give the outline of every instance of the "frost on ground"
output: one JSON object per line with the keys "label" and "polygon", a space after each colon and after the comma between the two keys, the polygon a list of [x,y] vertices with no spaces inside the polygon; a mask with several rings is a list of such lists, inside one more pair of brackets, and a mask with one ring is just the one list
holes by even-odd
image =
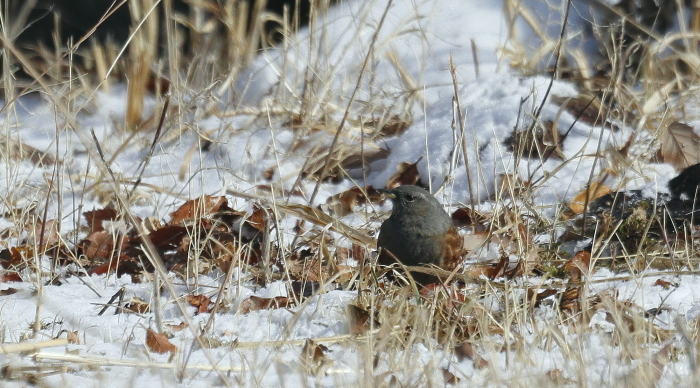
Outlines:
{"label": "frost on ground", "polygon": [[[331,386],[432,385],[498,386],[655,384],[693,386],[700,300],[692,226],[686,231],[659,229],[647,211],[624,213],[629,220],[601,217],[587,221],[602,224],[596,233],[573,238],[586,203],[610,192],[639,190],[653,208],[678,166],[653,158],[663,129],[682,107],[689,130],[698,122],[695,98],[671,97],[673,84],[649,85],[638,102],[634,116],[614,111],[605,121],[582,114],[593,100],[575,80],[555,80],[546,72],[530,76],[511,67],[545,58],[542,51],[528,58],[520,42],[533,35],[554,59],[558,51],[516,13],[508,20],[502,2],[397,0],[386,2],[345,1],[334,6],[327,15],[275,48],[261,53],[231,87],[216,95],[223,82],[202,90],[174,90],[169,106],[151,95],[143,104],[150,119],[140,132],[124,131],[126,86],[82,93],[65,90],[60,101],[50,94],[26,96],[6,105],[2,116],[5,150],[2,161],[2,264],[4,268],[0,304],[4,386],[19,387],[34,383],[44,386]],[[372,261],[373,236],[389,208],[371,191],[389,183],[417,183],[429,188],[454,214],[471,249],[460,284],[420,290],[375,281],[376,272],[361,263]],[[163,130],[151,153],[154,132],[162,111],[166,112]],[[572,39],[578,46],[562,53],[576,60],[585,44]],[[37,342],[35,350],[9,346]],[[149,234],[152,248],[138,236]]]}

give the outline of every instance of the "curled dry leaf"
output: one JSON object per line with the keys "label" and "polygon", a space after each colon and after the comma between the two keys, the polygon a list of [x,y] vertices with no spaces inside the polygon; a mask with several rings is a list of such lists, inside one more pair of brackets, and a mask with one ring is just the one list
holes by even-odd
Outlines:
{"label": "curled dry leaf", "polygon": [[312,366],[317,367],[326,361],[326,357],[324,353],[328,351],[328,348],[324,345],[315,343],[312,339],[306,339],[306,340],[302,349],[302,355],[304,362],[308,365]]}
{"label": "curled dry leaf", "polygon": [[9,288],[2,290],[0,290],[0,296],[5,296],[14,294],[18,292],[18,290],[14,288],[9,287]]}
{"label": "curled dry leaf", "polygon": [[526,189],[530,186],[530,182],[526,182],[522,181],[520,177],[516,175],[510,174],[499,174],[496,181],[498,193],[497,196],[500,196],[502,198],[519,198]]}
{"label": "curled dry leaf", "polygon": [[394,115],[385,120],[372,119],[363,123],[364,126],[369,127],[379,128],[379,134],[386,137],[397,136],[403,134],[407,128],[412,124],[412,120],[405,118],[403,118],[398,115]]}
{"label": "curled dry leaf", "polygon": [[252,214],[246,221],[248,225],[261,232],[265,231],[266,227],[266,221],[265,223],[266,216],[266,212],[261,208],[255,206]]}
{"label": "curled dry leaf", "polygon": [[115,235],[104,230],[92,233],[91,232],[80,244],[80,249],[87,259],[94,262],[94,261],[109,260],[115,256],[119,252],[123,252],[127,247],[128,240],[126,236],[119,236],[117,241],[115,241]]}
{"label": "curled dry leaf", "polygon": [[59,244],[60,238],[58,231],[58,225],[57,221],[52,219],[53,220],[48,220],[44,223],[40,221],[37,222],[34,227],[34,233],[30,237],[29,244],[37,246],[41,245],[40,249],[43,250],[49,247],[53,247]]}
{"label": "curled dry leaf", "polygon": [[463,207],[464,208],[459,208],[454,211],[451,216],[454,224],[459,227],[464,226],[474,226],[476,225],[481,226],[490,219],[491,215],[487,213],[480,212],[469,208]]}
{"label": "curled dry leaf", "polygon": [[540,125],[535,125],[531,126],[527,129],[517,132],[515,132],[504,141],[509,151],[527,158],[534,158],[544,160],[554,156],[558,159],[565,159],[561,145],[562,138],[552,121],[547,121]]}
{"label": "curled dry leaf", "polygon": [[66,331],[67,337],[68,342],[71,344],[80,344],[79,336],[79,332],[77,331]]}
{"label": "curled dry leaf", "polygon": [[130,300],[128,304],[125,305],[125,310],[128,312],[134,312],[140,314],[144,314],[150,312],[151,310],[150,304],[146,302],[140,298],[135,297]]}
{"label": "curled dry leaf", "polygon": [[83,215],[86,220],[91,233],[102,231],[104,230],[103,221],[112,221],[116,219],[118,214],[116,210],[111,207],[84,212]]}
{"label": "curled dry leaf", "polygon": [[209,311],[209,307],[211,303],[211,298],[205,295],[201,294],[199,295],[187,295],[187,302],[198,309],[197,314],[205,313]]}
{"label": "curled dry leaf", "polygon": [[446,368],[442,368],[442,374],[444,378],[445,382],[445,384],[449,384],[453,385],[459,383],[460,379],[452,373]]}
{"label": "curled dry leaf", "polygon": [[557,289],[546,289],[538,293],[535,289],[528,289],[527,294],[528,300],[532,301],[534,298],[534,307],[538,307],[542,301],[550,296],[557,294]]}
{"label": "curled dry leaf", "polygon": [[176,346],[169,342],[168,338],[163,334],[157,333],[151,329],[149,327],[146,332],[146,345],[148,349],[156,353],[162,354],[170,352],[173,355],[177,350]]}
{"label": "curled dry leaf", "polygon": [[264,298],[255,296],[251,296],[244,300],[239,307],[239,313],[246,314],[252,311],[256,311],[266,309],[274,309],[286,307],[290,302],[289,298],[280,296],[272,298]]}
{"label": "curled dry leaf", "polygon": [[333,213],[341,217],[351,213],[354,207],[365,204],[369,202],[376,203],[380,202],[382,198],[381,194],[371,186],[368,186],[363,189],[355,187],[333,196],[329,197],[326,203],[331,207]]}
{"label": "curled dry leaf", "polygon": [[[351,304],[346,307],[349,325],[349,330],[351,334],[356,335],[360,335],[364,333],[369,330],[372,322],[370,320],[370,313],[366,310],[357,306]],[[378,323],[374,321],[375,327],[378,327]]]}
{"label": "curled dry leaf", "polygon": [[609,187],[599,182],[594,182],[574,197],[568,204],[568,206],[574,214],[581,214],[585,210],[585,206],[589,204],[594,200],[603,196],[611,193],[612,191]]}
{"label": "curled dry leaf", "polygon": [[562,293],[560,301],[560,309],[567,312],[571,313],[575,313],[580,311],[581,307],[580,300],[580,292],[578,287],[569,287]]}
{"label": "curled dry leaf", "polygon": [[579,251],[569,260],[561,267],[571,276],[571,281],[580,281],[582,276],[588,274],[591,257],[590,252],[586,251]]}
{"label": "curled dry leaf", "polygon": [[456,346],[453,351],[458,360],[461,361],[467,358],[473,360],[475,370],[476,369],[482,369],[488,365],[488,361],[484,359],[476,352],[471,344],[467,342],[465,342]]}
{"label": "curled dry leaf", "polygon": [[677,285],[667,281],[661,279],[657,279],[654,284],[654,286],[659,286],[663,288],[664,289],[668,289],[673,286],[673,287],[677,287]]}
{"label": "curled dry leaf", "polygon": [[180,322],[182,323],[176,325],[172,324],[166,324],[167,327],[173,332],[178,332],[184,330],[187,326],[187,324],[183,322]]}
{"label": "curled dry leaf", "polygon": [[681,170],[695,164],[700,163],[700,137],[695,133],[694,128],[686,124],[675,122],[669,125],[661,134],[661,146],[658,153],[658,159],[662,161],[673,165],[677,170]]}
{"label": "curled dry leaf", "polygon": [[228,204],[227,199],[223,196],[204,196],[193,200],[189,200],[173,213],[171,213],[171,218],[170,225],[176,225],[193,221],[206,216],[210,215],[219,211],[228,209]]}
{"label": "curled dry leaf", "polygon": [[417,165],[420,161],[422,157],[414,163],[402,162],[397,168],[397,172],[393,176],[389,178],[386,185],[387,189],[392,189],[400,186],[407,185],[414,185],[418,182],[420,178],[420,174],[418,170]]}

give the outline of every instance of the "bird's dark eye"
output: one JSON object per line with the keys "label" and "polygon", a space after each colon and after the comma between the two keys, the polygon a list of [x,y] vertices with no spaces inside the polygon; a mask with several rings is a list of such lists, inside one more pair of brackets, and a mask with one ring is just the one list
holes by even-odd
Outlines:
{"label": "bird's dark eye", "polygon": [[414,201],[416,197],[415,196],[411,194],[407,194],[405,197],[406,201],[411,202],[413,202]]}

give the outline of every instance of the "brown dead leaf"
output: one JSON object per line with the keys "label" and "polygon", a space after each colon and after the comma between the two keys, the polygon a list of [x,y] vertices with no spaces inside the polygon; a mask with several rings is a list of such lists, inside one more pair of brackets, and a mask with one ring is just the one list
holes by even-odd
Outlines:
{"label": "brown dead leaf", "polygon": [[256,206],[254,206],[253,212],[249,218],[246,221],[248,225],[261,232],[264,232],[266,228],[265,226],[266,224],[265,220],[266,216],[266,212],[262,209]]}
{"label": "brown dead leaf", "polygon": [[187,302],[191,305],[198,308],[197,314],[205,313],[209,311],[209,306],[211,303],[211,298],[205,295],[202,294],[198,295],[187,295]]}
{"label": "brown dead leaf", "polygon": [[0,282],[22,282],[23,280],[19,274],[20,273],[14,272],[4,272],[0,278]]}
{"label": "brown dead leaf", "polygon": [[[366,332],[370,327],[370,313],[366,310],[357,306],[349,304],[346,308],[349,324],[349,330],[351,334],[356,335],[360,335]],[[375,320],[375,327],[378,327],[378,324]]]}
{"label": "brown dead leaf", "polygon": [[480,247],[482,247],[489,238],[489,233],[483,232],[478,232],[480,233],[468,234],[462,235],[463,239],[463,248],[465,252],[471,252]]}
{"label": "brown dead leaf", "polygon": [[414,163],[402,162],[397,168],[397,172],[393,176],[388,179],[386,187],[388,189],[392,189],[400,186],[407,185],[415,185],[420,179],[420,174],[416,165],[422,160],[422,156]]}
{"label": "brown dead leaf", "polygon": [[530,186],[530,182],[525,182],[518,176],[511,174],[498,174],[496,181],[496,188],[498,192],[497,196],[499,196],[502,198],[519,198],[524,191]]}
{"label": "brown dead leaf", "polygon": [[127,312],[134,312],[139,314],[143,314],[147,313],[151,311],[150,304],[138,297],[134,297],[124,307]]}
{"label": "brown dead leaf", "polygon": [[167,327],[173,332],[178,332],[184,330],[187,326],[187,324],[183,322],[181,322],[181,323],[177,325],[171,324],[166,324]]}
{"label": "brown dead leaf", "polygon": [[553,121],[549,120],[540,125],[534,125],[526,129],[519,132],[515,132],[503,142],[510,151],[527,158],[532,158],[544,160],[554,157],[558,159],[564,159],[565,156],[561,147],[561,143],[563,139],[556,128]]}
{"label": "brown dead leaf", "polygon": [[508,257],[504,254],[496,265],[490,264],[479,264],[470,266],[466,268],[465,275],[476,278],[478,278],[483,275],[492,280],[502,275],[508,261]]}
{"label": "brown dead leaf", "polygon": [[674,166],[678,171],[700,162],[700,137],[695,133],[694,128],[686,124],[675,122],[669,125],[661,134],[661,146],[658,152],[657,157],[660,161],[668,163]]}
{"label": "brown dead leaf", "polygon": [[116,219],[118,214],[114,208],[108,207],[107,208],[88,211],[84,212],[83,216],[87,222],[89,228],[91,233],[102,231],[104,230],[103,221],[112,221]]}
{"label": "brown dead leaf", "polygon": [[385,121],[372,119],[362,124],[365,126],[378,128],[380,125],[379,134],[385,137],[397,136],[403,134],[407,128],[412,124],[410,119],[403,118],[397,115],[393,115]]}
{"label": "brown dead leaf", "polygon": [[490,219],[491,215],[487,213],[479,212],[475,210],[469,208],[463,207],[465,208],[458,208],[452,213],[451,217],[456,226],[460,227],[465,226],[469,226],[482,225]]}
{"label": "brown dead leaf", "polygon": [[602,126],[614,130],[620,129],[616,126],[607,121],[603,123],[607,114],[601,104],[599,99],[597,98],[584,95],[580,95],[576,97],[570,98],[553,97],[553,101],[558,104],[561,104],[562,108],[568,112],[578,120],[591,126]]}
{"label": "brown dead leaf", "polygon": [[0,290],[0,296],[5,296],[14,294],[18,292],[18,290],[14,288],[9,287],[9,288],[2,290]]}
{"label": "brown dead leaf", "polygon": [[488,365],[488,361],[484,359],[476,352],[471,344],[467,342],[465,342],[456,346],[453,351],[458,360],[461,361],[466,358],[473,360],[475,370],[476,369],[482,369]]}
{"label": "brown dead leaf", "polygon": [[170,225],[177,225],[188,222],[194,221],[212,214],[224,209],[228,208],[228,204],[227,199],[223,196],[204,196],[193,200],[189,200],[173,213],[171,213],[171,218]]}
{"label": "brown dead leaf", "polygon": [[263,174],[263,178],[268,181],[271,181],[274,176],[274,174],[276,170],[276,166],[272,166],[264,171]]}
{"label": "brown dead leaf", "polygon": [[570,313],[574,313],[579,312],[581,308],[580,299],[580,291],[578,287],[571,287],[567,288],[561,296],[560,305],[559,303],[561,309]]}
{"label": "brown dead leaf", "polygon": [[128,240],[126,236],[119,236],[119,240],[115,242],[115,235],[107,231],[103,230],[98,232],[94,232],[88,235],[80,244],[80,251],[84,254],[86,258],[92,262],[109,260],[115,257],[118,252],[122,252],[125,250]]}
{"label": "brown dead leaf", "polygon": [[328,351],[328,348],[324,345],[315,343],[312,339],[306,339],[306,340],[302,349],[302,353],[301,355],[303,364],[312,369],[316,370],[320,367],[327,362],[327,358],[324,353]]}
{"label": "brown dead leaf", "polygon": [[538,307],[541,302],[548,297],[556,294],[558,290],[552,289],[546,289],[538,293],[533,289],[527,289],[527,296],[528,300],[534,300],[534,307]]}
{"label": "brown dead leaf", "polygon": [[445,381],[445,384],[449,384],[454,385],[460,382],[460,379],[452,373],[446,368],[442,368],[441,370]]}
{"label": "brown dead leaf", "polygon": [[69,343],[72,344],[80,344],[79,333],[78,331],[66,331],[68,344]]}
{"label": "brown dead leaf", "polygon": [[332,213],[341,217],[351,213],[356,206],[365,204],[369,201],[374,203],[379,201],[381,197],[381,194],[371,186],[368,186],[363,189],[355,187],[333,196],[329,197],[326,203],[332,209]]}
{"label": "brown dead leaf", "polygon": [[168,338],[163,334],[157,333],[148,327],[146,334],[146,346],[152,351],[156,353],[162,354],[170,352],[172,355],[178,350],[173,344],[169,342]]}
{"label": "brown dead leaf", "polygon": [[58,221],[51,219],[53,220],[48,220],[44,223],[38,220],[34,227],[34,232],[29,241],[30,245],[37,245],[41,244],[41,248],[42,250],[48,247],[52,247],[58,245],[60,242],[60,237],[58,231]]}
{"label": "brown dead leaf", "polygon": [[244,300],[239,307],[239,313],[246,314],[252,311],[256,311],[266,309],[276,309],[285,307],[290,304],[290,300],[286,297],[279,296],[272,298],[264,298],[255,296],[251,296]]}
{"label": "brown dead leaf", "polygon": [[672,283],[661,279],[657,279],[654,284],[654,286],[659,286],[663,288],[664,289],[668,289],[673,286],[676,287],[678,286]]}
{"label": "brown dead leaf", "polygon": [[603,196],[611,193],[612,191],[609,187],[601,183],[597,182],[593,182],[591,185],[572,198],[568,205],[568,206],[574,214],[581,214],[585,210],[585,206],[590,203],[594,200]]}
{"label": "brown dead leaf", "polygon": [[569,260],[561,267],[571,276],[571,281],[580,281],[582,276],[588,275],[591,256],[590,252],[586,251],[579,251]]}

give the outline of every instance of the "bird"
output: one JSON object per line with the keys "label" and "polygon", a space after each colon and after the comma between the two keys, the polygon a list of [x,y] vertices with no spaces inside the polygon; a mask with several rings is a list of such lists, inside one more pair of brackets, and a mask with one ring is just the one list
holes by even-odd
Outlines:
{"label": "bird", "polygon": [[[383,189],[378,190],[391,200],[393,205],[390,217],[382,223],[377,242],[379,251],[378,264],[387,266],[393,264],[397,261],[406,266],[435,265],[447,271],[453,271],[460,262],[463,251],[463,239],[459,234],[450,217],[436,198],[428,191],[420,187],[412,185],[404,185],[389,190]],[[427,274],[412,272],[411,275],[416,282],[424,286],[438,281],[437,277]]]}
{"label": "bird", "polygon": [[676,198],[691,200],[700,199],[700,163],[688,167],[683,170],[674,178],[669,181],[668,187],[673,197]]}

